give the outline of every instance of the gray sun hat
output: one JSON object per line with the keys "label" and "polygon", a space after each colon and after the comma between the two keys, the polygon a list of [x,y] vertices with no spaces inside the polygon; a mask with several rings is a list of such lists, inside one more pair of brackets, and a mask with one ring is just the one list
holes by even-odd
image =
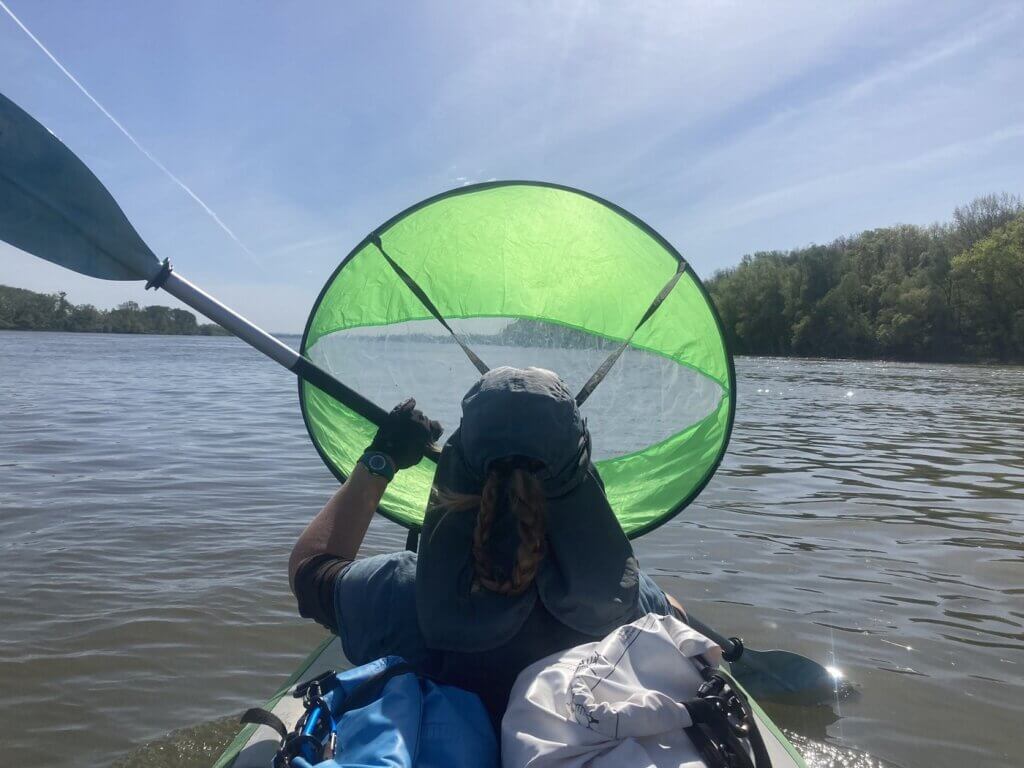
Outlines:
{"label": "gray sun hat", "polygon": [[[474,564],[472,550],[476,510],[450,512],[436,506],[427,510],[417,563],[416,592],[418,619],[428,645],[435,649],[467,652],[489,650],[514,638],[539,599],[549,612],[575,631],[598,637],[638,617],[638,567],[631,547],[608,502],[599,476],[590,459],[591,440],[586,424],[568,388],[556,374],[543,369],[502,367],[489,371],[465,394],[462,423],[445,444],[434,479],[435,488],[462,494],[479,494],[493,462],[507,457],[526,457],[543,465],[536,473],[543,485],[546,501],[546,553],[533,584],[523,594],[511,596],[473,587]],[[492,566],[498,579],[509,577],[514,566],[519,541],[517,519],[506,510],[498,510],[489,541]]]}
{"label": "gray sun hat", "polygon": [[461,446],[466,466],[483,483],[494,460],[515,456],[527,457],[545,465],[537,474],[544,484],[546,496],[558,496],[570,491],[584,479],[589,464],[590,436],[583,418],[567,386],[555,373],[544,369],[500,367],[488,372],[467,393],[462,402],[463,417],[460,427]]}

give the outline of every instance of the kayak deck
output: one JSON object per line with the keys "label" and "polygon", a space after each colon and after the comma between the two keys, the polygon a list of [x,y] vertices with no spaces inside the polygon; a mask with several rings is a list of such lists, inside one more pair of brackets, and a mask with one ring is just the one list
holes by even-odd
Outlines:
{"label": "kayak deck", "polygon": [[[264,708],[276,715],[288,726],[293,726],[303,711],[302,701],[290,695],[297,685],[329,670],[343,670],[352,666],[344,655],[339,638],[331,635],[321,643],[303,662],[284,685],[264,704]],[[217,761],[212,768],[269,768],[280,743],[280,736],[267,725],[245,725]],[[748,696],[754,715],[768,751],[773,768],[807,768],[803,758],[758,704]]]}
{"label": "kayak deck", "polygon": [[[273,713],[291,727],[303,712],[302,700],[294,698],[291,693],[297,685],[328,670],[342,670],[351,667],[342,650],[340,640],[333,635],[323,641],[303,662],[284,685],[264,704],[264,708]],[[277,732],[268,726],[251,724],[244,726],[215,763],[213,768],[267,768],[271,765],[281,740]]]}

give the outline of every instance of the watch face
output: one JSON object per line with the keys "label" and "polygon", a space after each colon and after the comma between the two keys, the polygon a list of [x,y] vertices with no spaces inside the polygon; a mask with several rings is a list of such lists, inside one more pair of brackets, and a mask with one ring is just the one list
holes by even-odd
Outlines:
{"label": "watch face", "polygon": [[382,456],[378,455],[374,455],[368,458],[368,464],[371,469],[376,472],[384,471],[387,467],[387,460]]}

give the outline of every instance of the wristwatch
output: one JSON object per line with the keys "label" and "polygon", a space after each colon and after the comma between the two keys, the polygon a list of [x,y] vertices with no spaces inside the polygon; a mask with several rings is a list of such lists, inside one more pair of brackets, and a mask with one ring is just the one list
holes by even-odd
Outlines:
{"label": "wristwatch", "polygon": [[388,454],[378,451],[367,451],[359,458],[359,463],[363,465],[371,474],[382,477],[390,482],[394,477],[396,470],[394,462]]}

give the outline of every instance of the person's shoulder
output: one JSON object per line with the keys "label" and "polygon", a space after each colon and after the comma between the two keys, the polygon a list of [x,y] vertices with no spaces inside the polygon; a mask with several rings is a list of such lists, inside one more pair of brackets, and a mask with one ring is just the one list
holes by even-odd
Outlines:
{"label": "person's shoulder", "polygon": [[666,594],[660,586],[644,571],[640,570],[638,574],[639,587],[638,604],[639,615],[654,613],[660,615],[668,615],[672,613],[672,607]]}
{"label": "person's shoulder", "polygon": [[411,661],[420,658],[426,651],[418,626],[415,599],[416,554],[411,552],[397,552],[359,559],[350,564],[340,578],[335,594],[335,607],[339,635],[346,655],[352,663],[364,663],[384,655],[399,655]]}
{"label": "person's shoulder", "polygon": [[371,581],[378,582],[382,579],[397,579],[403,581],[409,578],[415,578],[417,557],[416,553],[408,551],[401,551],[392,553],[380,554],[358,559],[348,565],[341,579],[351,582],[360,581]]}

